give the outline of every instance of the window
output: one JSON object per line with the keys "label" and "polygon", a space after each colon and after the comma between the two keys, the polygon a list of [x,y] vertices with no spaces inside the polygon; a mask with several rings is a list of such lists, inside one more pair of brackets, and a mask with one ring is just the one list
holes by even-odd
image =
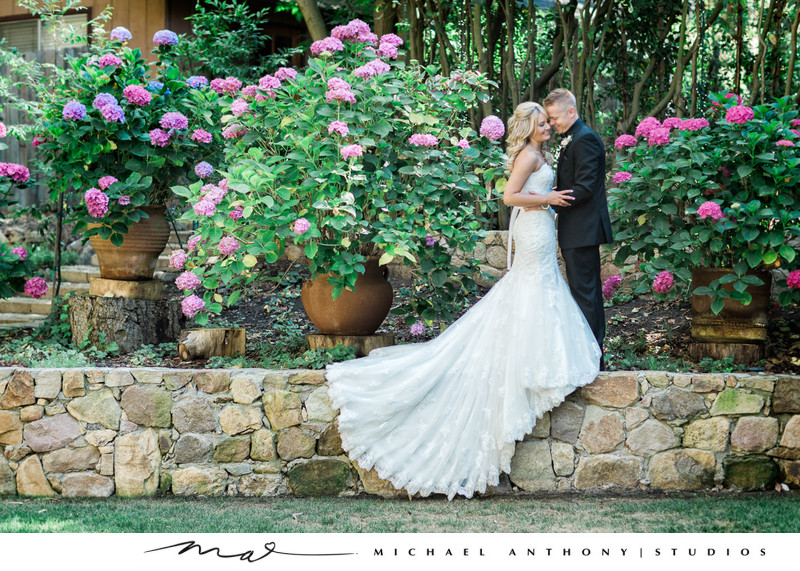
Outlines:
{"label": "window", "polygon": [[51,51],[57,48],[76,47],[84,44],[84,42],[72,44],[65,41],[63,35],[71,30],[80,35],[86,35],[86,30],[88,18],[87,14],[72,14],[64,17],[61,27],[56,34],[39,19],[31,19],[0,22],[0,38],[5,40],[4,44],[5,49],[14,48],[20,53],[43,51]]}

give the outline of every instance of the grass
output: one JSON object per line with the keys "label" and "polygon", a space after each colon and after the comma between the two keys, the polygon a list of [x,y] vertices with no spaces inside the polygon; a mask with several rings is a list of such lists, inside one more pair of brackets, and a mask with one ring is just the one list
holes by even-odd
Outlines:
{"label": "grass", "polygon": [[561,533],[602,532],[691,533],[769,532],[800,533],[800,493],[783,494],[763,493],[728,495],[699,494],[623,496],[537,496],[495,497],[449,502],[445,499],[403,500],[383,500],[370,497],[301,499],[297,498],[121,499],[0,499],[0,533],[28,532],[83,533],[100,532],[295,533],[343,532],[396,533],[438,532],[477,533],[491,532],[518,533],[552,532]]}

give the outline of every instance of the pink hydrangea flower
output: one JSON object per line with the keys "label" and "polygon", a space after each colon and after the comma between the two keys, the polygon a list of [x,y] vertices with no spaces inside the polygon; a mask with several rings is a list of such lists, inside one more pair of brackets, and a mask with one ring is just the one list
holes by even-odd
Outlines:
{"label": "pink hydrangea flower", "polygon": [[613,275],[606,279],[602,287],[603,298],[607,301],[612,299],[615,293],[622,283],[622,279],[620,275]]}
{"label": "pink hydrangea flower", "polygon": [[364,78],[375,76],[390,70],[392,67],[381,60],[377,59],[371,61],[364,65],[356,68],[353,71],[354,76]]}
{"label": "pink hydrangea flower", "polygon": [[218,78],[211,81],[210,87],[219,94],[226,93],[232,95],[236,94],[240,89],[242,85],[242,82],[236,78],[230,76],[224,79]]}
{"label": "pink hydrangea flower", "polygon": [[233,220],[237,220],[242,218],[243,216],[243,210],[241,206],[236,206],[229,212],[228,217]]}
{"label": "pink hydrangea flower", "polygon": [[787,147],[794,147],[795,143],[789,140],[785,139],[782,139],[776,142],[777,147],[778,146]]}
{"label": "pink hydrangea flower", "polygon": [[718,169],[719,173],[720,171],[724,177],[728,178],[732,177],[730,172],[726,167],[722,166],[718,167]]}
{"label": "pink hydrangea flower", "polygon": [[199,245],[202,240],[202,236],[198,235],[195,235],[190,238],[187,243],[187,250],[190,251],[194,250]]}
{"label": "pink hydrangea flower", "polygon": [[10,178],[16,182],[26,182],[30,177],[29,169],[23,165],[12,163],[4,163],[0,162],[0,178],[5,177]]}
{"label": "pink hydrangea flower", "polygon": [[281,67],[275,72],[274,77],[282,81],[295,79],[297,72],[294,68]]}
{"label": "pink hydrangea flower", "polygon": [[209,201],[216,205],[220,204],[222,200],[226,194],[226,190],[219,187],[214,186],[203,196],[202,200]]}
{"label": "pink hydrangea flower", "polygon": [[218,245],[218,251],[223,255],[230,255],[236,252],[240,248],[240,244],[238,240],[234,237],[226,236],[228,237],[223,237]]}
{"label": "pink hydrangea flower", "polygon": [[703,219],[710,217],[715,221],[717,221],[724,218],[720,205],[715,202],[711,201],[706,201],[698,208],[697,213],[700,218]]}
{"label": "pink hydrangea flower", "polygon": [[341,154],[343,158],[359,157],[363,156],[363,146],[356,144],[348,145],[341,148]]}
{"label": "pink hydrangea flower", "polygon": [[347,90],[352,89],[349,83],[342,79],[337,77],[335,77],[328,80],[327,85],[327,89],[330,90],[342,89]]}
{"label": "pink hydrangea flower", "polygon": [[130,205],[131,201],[130,195],[121,195],[118,200],[118,204],[124,206]]}
{"label": "pink hydrangea flower", "polygon": [[176,278],[175,283],[176,287],[183,290],[191,290],[195,289],[200,285],[201,281],[199,277],[191,272],[185,271]]}
{"label": "pink hydrangea flower", "polygon": [[248,85],[244,87],[243,87],[241,91],[241,94],[246,97],[255,97],[257,94],[258,86],[256,85]]}
{"label": "pink hydrangea flower", "polygon": [[664,294],[670,292],[674,285],[674,276],[668,271],[663,271],[657,275],[653,282],[653,288],[656,293]]}
{"label": "pink hydrangea flower", "polygon": [[39,277],[35,277],[26,281],[24,288],[24,292],[31,297],[35,298],[39,298],[45,295],[49,289],[47,284],[43,278]]}
{"label": "pink hydrangea flower", "polygon": [[42,144],[42,143],[46,142],[46,138],[36,135],[33,139],[31,145],[35,148]]}
{"label": "pink hydrangea flower", "polygon": [[693,132],[705,128],[709,127],[709,123],[706,119],[702,118],[697,118],[695,119],[688,119],[683,122],[681,129],[685,131]]}
{"label": "pink hydrangea flower", "polygon": [[2,122],[0,122],[0,138],[3,138],[7,136],[7,129],[4,123]]}
{"label": "pink hydrangea flower", "polygon": [[167,112],[160,118],[160,126],[164,129],[184,130],[188,128],[188,120],[186,116],[178,112]]}
{"label": "pink hydrangea flower", "polygon": [[798,119],[796,119],[792,120],[791,125],[793,127],[800,127],[800,118]]}
{"label": "pink hydrangea flower", "polygon": [[674,129],[682,129],[683,119],[675,117],[666,118],[662,124],[663,128]]}
{"label": "pink hydrangea flower", "polygon": [[311,224],[307,219],[303,218],[299,218],[294,222],[292,230],[296,235],[302,235],[310,229]]}
{"label": "pink hydrangea flower", "polygon": [[494,115],[489,115],[483,119],[480,128],[480,135],[485,136],[492,141],[497,141],[505,134],[505,127],[503,121],[498,117]]}
{"label": "pink hydrangea flower", "polygon": [[107,190],[110,186],[119,181],[116,177],[109,175],[100,178],[98,182],[98,186],[103,190]]}
{"label": "pink hydrangea flower", "polygon": [[789,288],[796,289],[800,289],[800,270],[794,270],[788,274],[787,279],[787,284]]}
{"label": "pink hydrangea flower", "polygon": [[409,330],[412,335],[417,336],[423,335],[425,331],[425,327],[422,322],[418,321],[411,325],[410,330]]}
{"label": "pink hydrangea flower", "polygon": [[89,215],[96,218],[103,218],[108,211],[109,198],[105,193],[98,189],[93,187],[86,191],[84,195],[84,199]]}
{"label": "pink hydrangea flower", "polygon": [[182,310],[183,314],[187,317],[192,318],[200,311],[205,307],[205,303],[197,295],[193,294],[181,301]]}
{"label": "pink hydrangea flower", "polygon": [[281,80],[273,75],[267,74],[259,79],[258,88],[264,91],[273,91],[281,86]]}
{"label": "pink hydrangea flower", "polygon": [[800,131],[795,129],[790,129],[790,130],[795,136],[800,137]]}
{"label": "pink hydrangea flower", "polygon": [[239,116],[245,113],[249,110],[249,105],[247,101],[242,98],[238,98],[231,103],[231,113],[235,116]]}
{"label": "pink hydrangea flower", "polygon": [[355,96],[353,92],[345,89],[336,89],[334,90],[330,90],[326,92],[326,102],[330,103],[337,100],[352,104],[356,102]]}
{"label": "pink hydrangea flower", "polygon": [[344,26],[340,25],[335,27],[331,30],[331,37],[344,41],[349,40],[353,40],[357,38],[357,33],[355,30],[351,30],[348,26]]}
{"label": "pink hydrangea flower", "polygon": [[188,257],[185,251],[181,249],[173,251],[170,256],[170,260],[169,263],[172,268],[180,270],[184,269],[185,264],[188,258]]}
{"label": "pink hydrangea flower", "polygon": [[425,146],[430,147],[434,146],[438,144],[438,138],[431,134],[426,134],[416,133],[409,136],[409,144],[416,146]]}
{"label": "pink hydrangea flower", "polygon": [[344,45],[338,38],[328,37],[314,42],[313,42],[310,49],[312,55],[317,56],[326,52],[331,54],[344,50]]}
{"label": "pink hydrangea flower", "polygon": [[164,130],[156,128],[150,131],[149,135],[152,146],[164,147],[169,144],[169,136]]}
{"label": "pink hydrangea flower", "polygon": [[396,60],[398,56],[398,51],[397,47],[383,43],[381,43],[376,53],[380,57]]}
{"label": "pink hydrangea flower", "polygon": [[653,129],[660,128],[662,127],[660,122],[654,117],[647,117],[640,122],[635,131],[635,136],[649,138],[650,134]]}
{"label": "pink hydrangea flower", "polygon": [[634,136],[626,134],[624,134],[615,139],[614,146],[618,149],[622,149],[626,147],[634,146],[638,143]]}
{"label": "pink hydrangea flower", "polygon": [[20,259],[24,261],[27,258],[28,254],[27,250],[23,247],[16,247],[11,249],[11,253],[17,255]]}
{"label": "pink hydrangea flower", "polygon": [[216,204],[209,200],[201,200],[194,204],[193,210],[197,216],[212,216],[216,209]]}
{"label": "pink hydrangea flower", "polygon": [[223,138],[227,140],[240,137],[246,133],[246,129],[244,129],[241,125],[237,124],[232,124],[225,128],[222,133]]}
{"label": "pink hydrangea flower", "polygon": [[456,144],[457,147],[461,149],[466,149],[471,148],[467,139],[461,138]]}
{"label": "pink hydrangea flower", "polygon": [[119,66],[123,63],[121,59],[117,56],[113,54],[105,54],[99,58],[97,63],[99,67],[114,66]]}
{"label": "pink hydrangea flower", "polygon": [[649,146],[664,145],[670,143],[670,129],[663,127],[652,129],[649,133],[648,140]]}
{"label": "pink hydrangea flower", "polygon": [[102,107],[101,112],[102,116],[109,122],[115,122],[124,123],[125,121],[124,110],[119,105],[115,104],[109,104]]}
{"label": "pink hydrangea flower", "polygon": [[731,124],[744,124],[754,118],[754,112],[752,108],[740,105],[736,105],[728,109],[726,113],[726,121]]}
{"label": "pink hydrangea flower", "polygon": [[194,129],[191,135],[191,139],[192,139],[198,142],[205,143],[212,143],[213,138],[212,134],[205,130],[201,129]]}
{"label": "pink hydrangea flower", "polygon": [[117,100],[112,94],[106,93],[99,93],[93,100],[92,106],[96,109],[100,110],[106,106],[111,104],[115,105],[119,104]]}
{"label": "pink hydrangea flower", "polygon": [[349,129],[347,125],[343,122],[339,121],[334,121],[329,124],[328,129],[328,134],[333,134],[334,132],[338,133],[342,136],[347,136],[349,133]]}
{"label": "pink hydrangea flower", "polygon": [[632,178],[632,174],[628,172],[622,171],[618,171],[620,172],[615,173],[613,177],[613,181],[616,185],[627,181]]}
{"label": "pink hydrangea flower", "polygon": [[392,33],[382,35],[380,38],[380,44],[384,44],[389,45],[396,47],[403,45],[404,41],[398,36]]}
{"label": "pink hydrangea flower", "polygon": [[139,106],[145,106],[150,104],[152,100],[152,94],[145,88],[142,85],[127,85],[123,91],[123,96],[132,104]]}

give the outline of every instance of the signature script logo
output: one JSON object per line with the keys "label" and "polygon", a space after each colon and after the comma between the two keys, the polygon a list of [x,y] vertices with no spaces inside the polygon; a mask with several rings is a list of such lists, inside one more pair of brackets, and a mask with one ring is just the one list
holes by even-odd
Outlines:
{"label": "signature script logo", "polygon": [[176,554],[183,555],[196,549],[197,555],[203,556],[211,554],[223,559],[240,559],[242,562],[253,563],[257,562],[271,555],[297,556],[308,557],[319,557],[346,556],[357,555],[354,553],[297,553],[277,551],[275,542],[267,542],[263,544],[264,552],[262,555],[259,550],[258,557],[255,550],[247,550],[240,553],[222,553],[218,547],[210,547],[205,549],[198,543],[192,540],[182,542],[144,551],[147,553],[175,549],[179,549]]}

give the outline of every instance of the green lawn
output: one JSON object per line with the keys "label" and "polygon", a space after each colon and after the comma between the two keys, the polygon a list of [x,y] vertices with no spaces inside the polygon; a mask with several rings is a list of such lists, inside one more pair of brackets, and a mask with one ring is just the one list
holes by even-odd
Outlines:
{"label": "green lawn", "polygon": [[297,532],[476,532],[800,532],[800,494],[795,492],[779,495],[767,492],[754,494],[614,497],[606,496],[555,496],[495,497],[449,502],[445,499],[385,500],[373,498],[222,498],[200,499],[163,498],[153,499],[22,499],[7,497],[0,500],[0,532],[270,532],[274,533]]}

